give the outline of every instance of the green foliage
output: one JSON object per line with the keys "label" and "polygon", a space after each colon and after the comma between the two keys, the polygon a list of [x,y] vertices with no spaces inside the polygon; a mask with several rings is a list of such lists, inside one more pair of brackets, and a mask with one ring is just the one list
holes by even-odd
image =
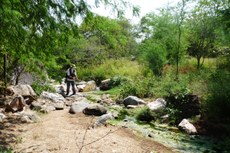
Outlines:
{"label": "green foliage", "polygon": [[121,85],[127,82],[127,78],[122,76],[115,76],[113,77],[112,77],[109,83],[109,88],[113,88]]}
{"label": "green foliage", "polygon": [[230,117],[229,113],[230,107],[230,72],[221,70],[223,71],[217,71],[210,77],[208,87],[208,98],[206,104],[207,117],[211,120],[217,121],[217,120],[221,122],[224,121],[225,121],[228,123],[230,123]]}
{"label": "green foliage", "polygon": [[37,83],[39,82],[35,82],[31,85],[36,94],[39,95],[44,91],[53,92],[55,92],[55,89],[49,85],[45,84]]}
{"label": "green foliage", "polygon": [[129,116],[129,112],[125,109],[121,109],[118,114],[118,118],[116,119],[121,120],[125,119],[126,116]]}
{"label": "green foliage", "polygon": [[154,79],[149,77],[150,78],[140,77],[142,78],[138,78],[135,80],[129,80],[121,86],[121,89],[119,97],[122,98],[124,98],[131,95],[136,96],[141,98],[148,97],[152,97],[154,94],[152,88],[153,90],[154,84]]}
{"label": "green foliage", "polygon": [[230,55],[228,52],[228,54],[218,58],[218,60],[217,58],[218,64],[217,65],[219,69],[222,69],[230,72]]}
{"label": "green foliage", "polygon": [[153,121],[157,119],[157,114],[152,111],[147,107],[142,108],[136,115],[136,118],[137,120],[142,122],[149,123],[152,121]]}
{"label": "green foliage", "polygon": [[12,149],[10,149],[3,147],[0,146],[0,153],[12,153],[13,152]]}
{"label": "green foliage", "polygon": [[148,41],[144,41],[139,47],[139,49],[141,53],[141,57],[142,57],[141,61],[145,64],[153,71],[155,75],[159,75],[158,76],[162,74],[162,71],[163,67],[167,62],[166,55],[167,57],[166,47],[163,45],[152,40],[146,40]]}
{"label": "green foliage", "polygon": [[96,65],[103,63],[107,58],[117,58],[130,56],[130,54],[134,54],[136,47],[136,43],[132,34],[132,27],[128,20],[122,19],[117,19],[117,20],[106,17],[95,15],[89,20],[84,20],[79,29],[80,37],[76,39],[77,38],[71,38],[71,41],[66,45],[65,50],[68,50],[67,56],[70,58],[71,62],[75,61],[76,62],[83,66],[87,66]]}
{"label": "green foliage", "polygon": [[225,153],[230,152],[230,145],[229,147],[230,142],[230,138],[229,137],[225,137],[223,140],[223,138],[216,143],[213,148],[213,150],[215,150],[217,152],[227,152]]}
{"label": "green foliage", "polygon": [[139,70],[144,69],[143,66],[142,66],[135,61],[131,61],[127,59],[124,58],[117,60],[116,59],[112,59],[104,61],[103,63],[98,65],[86,67],[79,67],[78,74],[79,78],[83,80],[89,80],[91,79],[96,81],[99,85],[101,81],[105,79],[112,78],[113,82],[114,85],[114,83],[116,84],[120,82],[125,80],[126,76],[128,76],[128,78],[135,78],[142,75],[142,71]]}

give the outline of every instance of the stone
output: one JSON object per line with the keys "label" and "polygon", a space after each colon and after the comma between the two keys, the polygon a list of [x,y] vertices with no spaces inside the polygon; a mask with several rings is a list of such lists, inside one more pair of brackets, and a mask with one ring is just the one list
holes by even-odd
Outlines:
{"label": "stone", "polygon": [[90,106],[90,104],[86,102],[81,102],[83,101],[79,102],[76,102],[72,104],[70,108],[69,113],[74,114],[78,113],[82,113],[85,108],[89,106]]}
{"label": "stone", "polygon": [[145,106],[146,102],[143,102],[145,101],[135,96],[129,96],[123,100],[123,104],[124,104],[126,108],[128,105],[135,105],[144,104]]}
{"label": "stone", "polygon": [[83,110],[83,113],[87,115],[92,115],[99,116],[107,113],[107,112],[106,108],[101,105],[95,104],[93,104],[87,107]]}
{"label": "stone", "polygon": [[197,132],[197,131],[194,125],[190,123],[187,119],[183,119],[179,124],[178,127],[182,130],[189,134],[196,134]]}
{"label": "stone", "polygon": [[92,127],[95,128],[101,125],[106,123],[106,121],[114,118],[112,114],[113,113],[106,113],[108,114],[104,114],[98,118]]}
{"label": "stone", "polygon": [[12,112],[23,111],[26,105],[26,104],[23,97],[20,95],[16,96],[14,98],[10,103],[6,104],[6,108],[5,111],[8,112]]}
{"label": "stone", "polygon": [[153,102],[148,103],[147,105],[150,110],[157,112],[159,112],[165,109],[166,107],[167,102],[162,98],[159,98],[157,99]]}

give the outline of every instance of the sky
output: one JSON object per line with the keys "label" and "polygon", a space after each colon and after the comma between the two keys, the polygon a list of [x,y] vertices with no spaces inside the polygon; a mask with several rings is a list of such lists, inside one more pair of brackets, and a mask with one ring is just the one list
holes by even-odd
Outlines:
{"label": "sky", "polygon": [[[167,6],[168,3],[171,7],[171,5],[175,5],[176,3],[180,1],[181,0],[126,0],[128,1],[134,5],[136,5],[140,6],[140,16],[138,17],[133,17],[132,14],[133,13],[127,12],[126,17],[127,18],[131,20],[131,22],[136,23],[138,23],[141,17],[142,17],[148,13],[152,12],[156,12],[158,8]],[[101,8],[94,8],[93,11],[94,12],[100,15],[104,16],[108,16],[112,17],[113,16],[111,12],[112,11],[107,10],[106,11],[104,7],[99,7]]]}

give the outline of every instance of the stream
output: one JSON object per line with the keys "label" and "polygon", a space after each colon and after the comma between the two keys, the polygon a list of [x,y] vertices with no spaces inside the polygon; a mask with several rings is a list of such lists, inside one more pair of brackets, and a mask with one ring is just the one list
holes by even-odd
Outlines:
{"label": "stream", "polygon": [[149,125],[141,125],[136,123],[135,118],[129,117],[130,116],[126,117],[125,121],[120,122],[117,124],[131,129],[137,132],[146,137],[149,137],[158,142],[166,146],[167,147],[172,148],[173,151],[183,153],[212,153],[217,152],[213,150],[214,143],[214,140],[208,137],[196,135],[190,135],[180,132],[173,132],[168,125],[164,124],[157,124],[153,127]]}

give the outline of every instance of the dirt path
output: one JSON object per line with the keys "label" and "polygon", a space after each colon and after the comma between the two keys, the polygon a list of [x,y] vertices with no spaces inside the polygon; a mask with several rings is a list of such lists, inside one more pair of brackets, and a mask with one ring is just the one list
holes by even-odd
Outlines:
{"label": "dirt path", "polygon": [[126,128],[108,125],[106,126],[101,126],[94,129],[87,129],[92,123],[95,119],[95,118],[83,115],[84,114],[77,114],[73,115],[69,114],[67,109],[64,110],[54,111],[42,116],[42,120],[40,122],[31,124],[21,124],[16,126],[17,130],[13,131],[15,132],[19,131],[16,139],[18,143],[12,146],[13,152],[20,153],[50,153],[48,152],[57,153],[123,153],[148,153],[152,152],[167,153],[172,152],[170,149],[158,143],[146,138],[139,136],[132,131]]}

